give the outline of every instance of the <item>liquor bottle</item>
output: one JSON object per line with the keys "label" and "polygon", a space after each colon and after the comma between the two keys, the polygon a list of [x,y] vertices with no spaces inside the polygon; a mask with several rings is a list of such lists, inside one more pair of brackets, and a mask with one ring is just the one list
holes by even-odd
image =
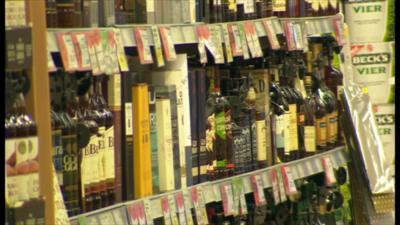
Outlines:
{"label": "liquor bottle", "polygon": [[194,185],[199,183],[199,166],[198,161],[199,157],[198,146],[198,133],[197,114],[197,110],[198,106],[197,101],[197,84],[196,77],[199,73],[201,69],[196,68],[191,71],[189,71],[189,87],[190,109],[190,118],[192,146],[191,145],[192,155],[192,168],[188,168],[191,170],[192,176],[192,184]]}
{"label": "liquor bottle", "polygon": [[135,182],[134,186],[135,194],[135,198],[140,198],[152,195],[152,174],[150,136],[150,128],[149,107],[148,88],[147,84],[143,83],[137,83],[132,88],[133,114],[133,129],[135,134],[134,137],[134,152],[133,156],[134,164],[134,176]]}
{"label": "liquor bottle", "polygon": [[84,139],[88,139],[87,143],[83,144],[80,153],[81,154],[80,169],[82,188],[82,207],[84,212],[86,212],[101,208],[101,202],[102,198],[100,194],[102,188],[100,185],[99,162],[99,127],[95,120],[95,116],[89,106],[90,96],[93,95],[93,87],[91,86],[89,91],[82,96],[79,97],[79,110],[77,115],[79,122],[77,129],[81,129],[85,128],[86,133],[85,136],[81,134],[78,139],[78,143],[85,142]]}
{"label": "liquor bottle", "polygon": [[307,67],[308,74],[304,76],[304,83],[306,91],[306,97],[304,101],[304,104],[301,110],[304,112],[303,133],[303,141],[305,149],[304,150],[304,156],[307,157],[316,153],[317,147],[317,138],[316,140],[317,134],[315,112],[315,100],[312,95],[312,66],[310,62]]}
{"label": "liquor bottle", "polygon": [[216,152],[218,148],[216,145],[216,116],[215,118],[216,112],[215,107],[217,95],[216,90],[216,86],[217,78],[216,80],[217,66],[211,67],[206,67],[206,87],[205,122],[204,120],[206,131],[206,142],[207,164],[207,176],[210,177],[211,173],[215,175],[217,168],[217,157]]}
{"label": "liquor bottle", "polygon": [[46,0],[46,23],[48,28],[56,28],[58,25],[58,18],[56,4],[56,0]]}
{"label": "liquor bottle", "polygon": [[286,9],[287,1],[285,0],[279,0],[275,1],[272,1],[272,6],[273,16],[281,17],[285,17],[287,16]]}
{"label": "liquor bottle", "polygon": [[326,150],[327,148],[327,122],[326,124],[327,118],[326,120],[327,116],[326,104],[323,98],[323,95],[320,89],[321,85],[320,84],[319,76],[317,68],[314,68],[314,73],[312,77],[313,81],[313,85],[312,89],[313,93],[313,96],[315,100],[315,108],[316,126],[317,148],[317,152],[322,152]]}
{"label": "liquor bottle", "polygon": [[[199,183],[207,181],[207,177],[208,155],[207,153],[206,130],[207,129],[206,124],[207,119],[206,112],[206,107],[197,107],[197,115],[198,119],[197,123],[198,127],[198,156],[198,163],[199,171],[198,169],[199,179]],[[207,73],[204,69],[198,72],[196,77],[197,89],[197,106],[206,106],[206,73]]]}
{"label": "liquor bottle", "polygon": [[159,187],[161,192],[171,191],[175,189],[174,168],[173,145],[172,137],[171,112],[171,103],[169,99],[164,97],[160,97],[156,99],[157,124],[156,124],[158,132],[157,134],[158,136],[157,142],[158,146],[158,157],[162,160],[159,160],[158,170],[159,174]]}
{"label": "liquor bottle", "polygon": [[248,84],[248,88],[246,97],[244,100],[247,106],[243,108],[244,112],[245,113],[249,116],[250,124],[249,123],[251,146],[251,169],[249,170],[253,170],[257,168],[257,158],[258,160],[257,151],[257,136],[256,115],[256,105],[255,107],[256,99],[256,93],[253,81],[248,78],[250,77],[246,76],[246,79]]}

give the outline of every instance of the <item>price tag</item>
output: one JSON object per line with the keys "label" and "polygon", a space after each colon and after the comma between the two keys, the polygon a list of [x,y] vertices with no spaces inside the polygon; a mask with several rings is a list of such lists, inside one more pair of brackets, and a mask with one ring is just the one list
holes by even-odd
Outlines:
{"label": "price tag", "polygon": [[271,172],[271,176],[272,188],[273,194],[275,205],[279,204],[280,202],[280,197],[278,181],[278,174],[275,168],[272,168]]}
{"label": "price tag", "polygon": [[86,39],[86,35],[83,33],[76,33],[72,35],[72,37],[78,62],[78,70],[80,71],[84,71],[91,70],[91,63],[89,54],[88,47]]}
{"label": "price tag", "polygon": [[209,25],[209,27],[211,35],[210,45],[215,49],[215,63],[218,64],[224,64],[224,57],[222,43],[221,34],[221,30],[219,25]]}
{"label": "price tag", "polygon": [[346,44],[346,40],[344,32],[344,24],[342,19],[342,15],[339,15],[332,20],[334,31],[335,29],[335,36],[339,46],[342,46]]}
{"label": "price tag", "polygon": [[292,29],[293,27],[293,34],[295,46],[296,51],[297,50],[303,50],[304,45],[303,40],[303,36],[302,32],[301,25],[297,23],[298,24],[293,24]]}
{"label": "price tag", "polygon": [[170,210],[169,201],[167,196],[165,196],[161,198],[161,202],[163,214],[165,224],[168,225],[172,225],[172,220]]}
{"label": "price tag", "polygon": [[203,64],[207,63],[207,58],[206,47],[206,43],[205,45],[206,40],[204,36],[202,27],[198,26],[200,27],[196,27],[196,31],[198,38],[198,49],[200,57],[200,62]]}
{"label": "price tag", "polygon": [[209,224],[208,217],[205,204],[204,199],[204,193],[202,187],[203,186],[198,186],[198,194],[200,202],[200,204],[199,204],[201,209],[203,220],[205,224]]}
{"label": "price tag", "polygon": [[120,29],[115,28],[114,31],[115,38],[117,51],[117,55],[120,69],[122,72],[126,72],[130,70],[129,69],[125,53],[123,42]]}
{"label": "price tag", "polygon": [[194,221],[193,220],[191,211],[192,205],[190,200],[190,196],[188,191],[187,189],[183,189],[182,193],[183,193],[184,202],[185,208],[186,220],[188,225],[194,225]]}
{"label": "price tag", "polygon": [[144,205],[142,201],[139,204],[138,202],[139,214],[139,221],[140,225],[146,225],[146,219]]}
{"label": "price tag", "polygon": [[284,183],[286,192],[287,195],[290,196],[296,194],[297,194],[297,189],[295,185],[294,181],[290,167],[282,166],[281,165],[281,169]]}
{"label": "price tag", "polygon": [[112,212],[115,223],[115,224],[122,225],[126,225],[129,223],[126,220],[126,216],[125,212],[126,214],[125,208],[119,208],[112,211]]}
{"label": "price tag", "polygon": [[170,30],[170,28],[168,27],[160,27],[159,30],[161,35],[161,39],[164,51],[165,57],[167,61],[173,61],[177,58],[174,44]]}
{"label": "price tag", "polygon": [[103,46],[102,37],[102,33],[100,30],[96,29],[95,28],[93,35],[95,47],[95,52],[97,60],[101,73],[105,73],[107,69],[107,67],[105,59]]}
{"label": "price tag", "polygon": [[197,224],[201,225],[205,225],[208,224],[208,220],[204,205],[204,204],[202,201],[202,197],[200,185],[199,187],[194,186],[196,187],[192,187],[191,192],[193,205],[194,207],[196,216]]}
{"label": "price tag", "polygon": [[173,195],[168,195],[168,199],[170,208],[170,213],[172,221],[172,224],[175,225],[179,225],[179,221],[177,216],[177,212],[176,208],[175,199]]}
{"label": "price tag", "polygon": [[243,179],[239,178],[235,178],[232,180],[233,190],[233,196],[235,207],[236,212],[240,214],[240,215],[244,215],[248,214],[247,207],[247,205],[245,197],[244,188]]}
{"label": "price tag", "polygon": [[272,49],[275,50],[280,49],[279,41],[278,40],[274,29],[272,24],[271,20],[263,20],[263,25],[265,30],[267,34],[268,39]]}
{"label": "price tag", "polygon": [[98,62],[96,55],[95,44],[94,32],[86,32],[85,34],[88,46],[88,50],[91,63],[92,71],[93,75],[97,75],[101,74],[100,68]]}
{"label": "price tag", "polygon": [[105,212],[98,214],[98,215],[100,222],[100,224],[105,225],[116,224],[113,218],[113,215],[109,212]]}
{"label": "price tag", "polygon": [[56,68],[52,57],[50,52],[48,50],[47,54],[48,72],[53,72],[57,71],[57,68]]}
{"label": "price tag", "polygon": [[280,198],[280,202],[284,202],[288,200],[287,199],[285,192],[285,188],[283,180],[282,173],[281,169],[276,170],[277,172],[279,190]]}
{"label": "price tag", "polygon": [[243,54],[242,42],[241,41],[239,29],[237,24],[229,24],[227,25],[230,42],[230,44],[232,48],[232,52],[233,56],[242,56]]}
{"label": "price tag", "polygon": [[238,24],[240,37],[242,45],[243,51],[243,57],[244,59],[248,59],[250,58],[248,44],[246,40],[245,33],[244,24],[242,23],[240,23]]}
{"label": "price tag", "polygon": [[57,40],[61,55],[63,64],[65,71],[70,72],[74,71],[78,69],[78,63],[71,35],[67,34],[57,33]]}
{"label": "price tag", "polygon": [[109,46],[109,50],[110,58],[112,63],[111,68],[112,74],[116,74],[120,72],[118,64],[118,56],[116,42],[115,34],[113,30],[109,30],[108,32]]}
{"label": "price tag", "polygon": [[206,25],[200,25],[196,27],[199,40],[199,42],[204,43],[205,45],[213,56],[215,60],[215,63],[224,63],[223,57],[222,48],[220,37],[221,36],[215,32],[217,31],[213,28],[216,26],[210,25],[210,27]]}
{"label": "price tag", "polygon": [[283,23],[286,38],[287,42],[287,46],[289,51],[292,51],[296,49],[294,37],[293,30],[293,24],[289,21],[284,21],[284,25]]}
{"label": "price tag", "polygon": [[213,191],[215,198],[215,202],[219,202],[223,200],[222,199],[219,185],[212,185]]}
{"label": "price tag", "polygon": [[157,66],[160,67],[165,65],[164,59],[163,57],[162,48],[159,31],[157,26],[153,26],[151,27],[152,33],[154,46],[157,62]]}
{"label": "price tag", "polygon": [[306,25],[307,21],[305,21],[305,22],[301,27],[302,32],[303,36],[302,38],[303,42],[303,52],[307,52],[309,51],[308,36],[308,26]]}
{"label": "price tag", "polygon": [[254,58],[263,56],[257,33],[254,23],[251,21],[246,21],[245,23],[244,21],[245,34],[246,38],[250,51],[252,57]]}
{"label": "price tag", "polygon": [[220,188],[222,199],[224,211],[224,214],[227,218],[227,216],[236,215],[235,209],[235,205],[234,203],[232,186],[230,182],[225,183],[221,184],[220,183]]}
{"label": "price tag", "polygon": [[110,75],[112,74],[112,66],[113,68],[112,61],[111,52],[111,48],[109,40],[109,36],[108,31],[105,31],[105,30],[101,32],[101,40],[103,52],[105,68],[104,68],[103,72],[105,72],[105,74]]}
{"label": "price tag", "polygon": [[179,220],[179,224],[182,225],[187,225],[186,218],[185,207],[183,194],[182,192],[178,192],[177,194],[176,192],[175,198],[178,212]]}
{"label": "price tag", "polygon": [[257,174],[258,175],[255,175],[251,176],[251,180],[254,193],[256,206],[261,206],[266,204],[266,201],[264,193],[262,180],[261,176]]}
{"label": "price tag", "polygon": [[329,156],[325,156],[321,158],[323,167],[325,172],[325,182],[327,186],[331,186],[335,184],[336,183],[336,179],[334,173],[333,166],[331,160]]}
{"label": "price tag", "polygon": [[128,205],[128,213],[130,216],[130,224],[135,225],[139,225],[139,209],[137,204],[130,204],[132,205]]}
{"label": "price tag", "polygon": [[224,39],[225,51],[226,61],[229,63],[233,61],[232,49],[231,48],[229,36],[227,24],[221,24],[221,26],[223,33]]}
{"label": "price tag", "polygon": [[146,35],[147,30],[144,28],[135,28],[134,32],[135,34],[136,45],[138,50],[140,62],[142,64],[149,64],[153,63],[153,61],[150,49],[149,42]]}
{"label": "price tag", "polygon": [[[145,213],[147,225],[152,225],[154,224],[152,210],[151,204],[149,199],[144,199],[143,201]],[[120,223],[115,223],[118,224]]]}
{"label": "price tag", "polygon": [[79,225],[88,225],[86,216],[80,216],[79,215],[78,220]]}

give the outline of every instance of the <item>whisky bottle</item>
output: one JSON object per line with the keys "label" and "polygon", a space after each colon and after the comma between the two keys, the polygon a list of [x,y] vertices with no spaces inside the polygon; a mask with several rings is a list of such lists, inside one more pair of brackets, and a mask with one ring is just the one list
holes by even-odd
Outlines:
{"label": "whisky bottle", "polygon": [[317,146],[317,150],[318,152],[322,152],[326,150],[327,148],[327,115],[326,104],[324,100],[322,95],[323,95],[320,89],[320,81],[318,77],[318,69],[314,68],[313,83],[313,96],[315,100],[315,106],[316,126]]}
{"label": "whisky bottle", "polygon": [[312,155],[316,153],[317,147],[317,134],[315,115],[315,103],[314,99],[312,95],[312,78],[310,74],[308,74],[304,76],[304,83],[307,95],[301,110],[302,111],[304,112],[303,133],[304,153],[304,157],[307,157]]}

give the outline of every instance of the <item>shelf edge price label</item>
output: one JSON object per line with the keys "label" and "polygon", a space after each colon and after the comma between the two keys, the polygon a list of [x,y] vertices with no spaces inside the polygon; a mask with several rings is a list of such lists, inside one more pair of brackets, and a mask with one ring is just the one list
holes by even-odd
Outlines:
{"label": "shelf edge price label", "polygon": [[332,19],[333,27],[335,31],[335,36],[339,46],[342,46],[346,44],[346,40],[344,32],[344,28],[343,17],[341,13],[334,18]]}
{"label": "shelf edge price label", "polygon": [[92,38],[94,38],[94,42],[95,52],[97,60],[101,73],[105,73],[107,69],[107,65],[106,65],[104,52],[102,40],[102,33],[99,29],[95,29],[93,32],[93,34]]}
{"label": "shelf edge price label", "polygon": [[192,200],[196,215],[197,224],[201,225],[205,225],[208,224],[208,220],[206,210],[205,212],[205,208],[202,197],[201,188],[200,186],[195,187],[197,186],[191,188]]}
{"label": "shelf edge price label", "polygon": [[104,64],[105,70],[102,70],[106,73],[104,74],[111,75],[112,73],[112,63],[111,44],[109,41],[109,35],[108,31],[104,30],[105,31],[101,31],[101,40],[103,52],[104,58]]}
{"label": "shelf edge price label", "polygon": [[283,22],[283,25],[287,42],[287,46],[289,52],[290,51],[296,50],[295,42],[294,38],[293,29],[293,23],[287,20]]}
{"label": "shelf edge price label", "polygon": [[224,214],[227,218],[227,216],[235,215],[235,209],[234,211],[235,205],[234,207],[233,193],[232,186],[230,182],[228,182],[220,184],[220,188],[222,199],[223,204]]}
{"label": "shelf edge price label", "polygon": [[139,225],[139,212],[138,205],[136,204],[132,204],[127,206],[128,210],[128,213],[130,217],[130,224],[135,225]]}
{"label": "shelf edge price label", "polygon": [[178,212],[179,220],[179,224],[182,225],[186,225],[188,224],[186,220],[186,213],[184,201],[184,197],[182,191],[178,191],[180,192],[176,193],[175,198]]}
{"label": "shelf edge price label", "polygon": [[256,206],[261,206],[266,204],[267,203],[266,200],[264,193],[263,184],[261,176],[258,174],[251,176],[251,181],[254,193],[255,200]]}
{"label": "shelf edge price label", "polygon": [[50,52],[51,51],[47,51],[47,62],[48,72],[56,72],[57,70],[56,66],[55,65],[54,61]]}
{"label": "shelf edge price label", "polygon": [[236,213],[239,213],[239,215],[244,215],[248,214],[247,205],[245,197],[244,187],[243,180],[242,178],[235,178],[232,180],[233,192],[233,198],[234,200]]}
{"label": "shelf edge price label", "polygon": [[282,174],[282,170],[278,167],[279,169],[275,170],[277,171],[278,184],[280,197],[280,202],[284,202],[287,201],[286,193],[285,191],[285,187]]}
{"label": "shelf edge price label", "polygon": [[194,225],[194,221],[193,220],[191,211],[192,205],[190,199],[189,191],[186,189],[184,189],[182,190],[184,203],[185,209],[186,218],[188,225]]}
{"label": "shelf edge price label", "polygon": [[98,215],[98,219],[99,217],[100,224],[107,225],[111,224],[115,224],[115,222],[112,214],[110,213],[112,212],[106,211],[108,212],[103,212],[99,214]]}
{"label": "shelf edge price label", "polygon": [[152,225],[154,224],[153,217],[152,209],[151,205],[150,200],[146,198],[146,199],[143,200],[144,207],[146,220],[147,225]]}
{"label": "shelf edge price label", "polygon": [[213,49],[214,47],[215,55],[215,63],[218,64],[224,64],[224,57],[222,44],[221,35],[221,30],[219,25],[209,25],[210,35],[211,33],[211,38],[208,43]]}
{"label": "shelf edge price label", "polygon": [[61,55],[61,56],[65,71],[70,72],[76,71],[78,68],[78,63],[73,43],[72,38],[70,34],[57,33],[57,39]]}
{"label": "shelf edge price label", "polygon": [[292,27],[293,31],[293,37],[294,42],[295,50],[303,50],[304,46],[303,35],[302,31],[301,24],[297,23],[295,25],[294,23]]}
{"label": "shelf edge price label", "polygon": [[177,216],[177,212],[176,208],[175,199],[173,195],[168,195],[169,206],[170,210],[170,215],[172,220],[172,224],[175,225],[179,225],[178,217]]}
{"label": "shelf edge price label", "polygon": [[122,72],[126,72],[130,70],[129,69],[125,53],[123,42],[120,29],[118,29],[114,28],[114,32],[116,44],[118,61],[120,69]]}
{"label": "shelf edge price label", "polygon": [[203,64],[207,63],[207,57],[205,41],[206,41],[204,37],[203,30],[200,26],[197,26],[196,29],[196,31],[198,39],[198,50],[200,57],[200,62]]}
{"label": "shelf edge price label", "polygon": [[94,35],[93,31],[89,32],[86,32],[85,34],[88,46],[89,57],[91,62],[92,69],[92,73],[93,75],[97,75],[101,74],[101,73],[96,55],[95,44]]}
{"label": "shelf edge price label", "polygon": [[113,30],[109,30],[108,33],[108,37],[110,49],[110,56],[112,64],[111,67],[112,74],[116,74],[120,72],[119,67],[118,56],[118,52],[116,42],[116,38],[115,34]]}
{"label": "shelf edge price label", "polygon": [[151,28],[153,40],[154,46],[157,62],[157,66],[160,67],[164,66],[165,65],[163,53],[160,37],[160,34],[157,26],[152,26]]}
{"label": "shelf edge price label", "polygon": [[83,215],[82,215],[78,217],[78,221],[79,225],[88,225],[87,221],[87,217]]}
{"label": "shelf edge price label", "polygon": [[170,29],[169,27],[162,26],[164,27],[159,27],[159,31],[161,36],[161,40],[164,51],[165,57],[167,61],[173,61],[177,59],[174,42],[173,41]]}
{"label": "shelf edge price label", "polygon": [[272,168],[271,171],[271,176],[272,188],[273,194],[275,205],[279,204],[280,202],[280,194],[278,180],[278,174],[276,168]]}
{"label": "shelf edge price label", "polygon": [[149,40],[147,38],[147,34],[145,37],[146,32],[147,32],[146,28],[135,28],[134,31],[135,39],[138,52],[141,65],[142,64],[149,64],[153,63],[153,61],[149,44]]}
{"label": "shelf edge price label", "polygon": [[74,33],[73,35],[72,33],[73,44],[74,42],[75,51],[77,56],[78,66],[78,70],[80,71],[84,71],[91,70],[91,64],[86,37],[84,33]]}
{"label": "shelf edge price label", "polygon": [[334,174],[334,170],[333,167],[332,162],[329,156],[325,156],[321,158],[323,167],[325,172],[325,182],[327,186],[331,186],[335,184],[336,183],[336,179]]}
{"label": "shelf edge price label", "polygon": [[169,196],[165,196],[161,198],[161,206],[163,214],[163,218],[164,218],[165,225],[172,225],[172,219],[170,213],[170,209],[168,197]]}
{"label": "shelf edge price label", "polygon": [[239,29],[237,24],[228,24],[227,26],[229,37],[231,47],[233,56],[242,56],[243,54],[243,52],[242,41],[241,41]]}
{"label": "shelf edge price label", "polygon": [[248,59],[250,58],[248,45],[246,40],[245,33],[244,25],[243,23],[239,23],[238,25],[240,38],[242,46],[243,52],[243,57],[244,59]]}
{"label": "shelf edge price label", "polygon": [[223,33],[225,49],[225,52],[226,60],[228,63],[233,62],[233,58],[231,46],[230,41],[228,29],[227,24],[221,24],[221,26]]}
{"label": "shelf edge price label", "polygon": [[281,169],[284,183],[287,196],[291,196],[297,194],[297,189],[294,182],[293,176],[291,170],[291,168],[287,166],[281,166]]}
{"label": "shelf edge price label", "polygon": [[271,20],[263,20],[263,23],[262,21],[265,30],[267,34],[268,39],[272,49],[275,50],[276,50],[280,49],[280,45],[278,40],[277,37],[276,33],[273,27]]}
{"label": "shelf edge price label", "polygon": [[[257,40],[255,40],[254,35],[257,36],[256,29],[255,30],[254,23],[251,21],[245,21],[244,24],[244,28],[246,40],[249,48],[250,52],[252,58],[260,57],[259,50],[261,47],[259,46],[258,37],[257,38]],[[258,48],[257,45],[257,41],[258,43]],[[262,57],[262,54],[261,55]]]}

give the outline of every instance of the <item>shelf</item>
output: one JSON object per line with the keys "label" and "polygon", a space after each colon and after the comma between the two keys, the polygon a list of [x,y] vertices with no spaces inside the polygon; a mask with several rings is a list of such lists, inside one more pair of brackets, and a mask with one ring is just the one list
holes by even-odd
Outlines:
{"label": "shelf", "polygon": [[[189,191],[194,187],[200,188],[202,190],[204,198],[203,199],[205,204],[210,202],[221,201],[219,185],[223,183],[230,182],[235,179],[242,179],[243,181],[244,194],[253,193],[252,186],[250,182],[250,178],[252,175],[261,174],[263,179],[263,188],[270,188],[272,185],[270,181],[271,173],[272,169],[277,168],[281,166],[290,167],[293,179],[296,180],[310,176],[324,171],[322,163],[322,158],[329,157],[333,167],[336,168],[348,162],[349,161],[349,157],[345,147],[342,146],[323,153],[298,160],[280,164],[243,174],[211,182],[207,182],[189,187],[185,190]],[[93,219],[103,214],[108,213],[114,210],[122,210],[127,216],[127,206],[136,203],[149,200],[151,207],[151,217],[154,219],[159,218],[163,216],[161,206],[161,198],[167,196],[175,194],[183,190],[176,190],[142,199],[121,203],[101,209],[70,218],[72,222],[76,221],[80,218]],[[99,219],[100,223],[103,220]]]}
{"label": "shelf", "polygon": [[[224,42],[222,26],[224,24],[239,24],[246,21],[234,21],[234,22],[207,24],[202,23],[186,24],[140,24],[118,25],[114,25],[113,27],[101,28],[49,28],[47,32],[48,42],[48,51],[53,52],[60,52],[57,43],[55,35],[58,33],[73,32],[84,32],[96,29],[103,30],[107,30],[118,29],[122,35],[123,44],[125,48],[136,46],[134,35],[134,28],[146,28],[147,31],[151,31],[151,27],[155,26],[158,27],[170,27],[173,41],[175,45],[188,44],[196,44],[198,41],[196,30],[196,26],[200,25],[215,26],[219,26],[220,30],[220,40]],[[318,17],[288,18],[283,18],[271,17],[252,20],[247,20],[253,22],[256,28],[258,38],[267,36],[267,34],[262,23],[265,19],[271,21],[273,29],[276,34],[284,34],[283,24],[285,21],[289,21],[294,24],[300,24],[302,28],[306,33],[307,36],[319,35],[329,33],[335,32],[335,29],[333,25],[333,21],[338,19],[343,23],[343,14],[337,14],[332,16]],[[153,37],[147,37],[150,46],[153,46]],[[152,32],[145,32],[150,34]]]}

